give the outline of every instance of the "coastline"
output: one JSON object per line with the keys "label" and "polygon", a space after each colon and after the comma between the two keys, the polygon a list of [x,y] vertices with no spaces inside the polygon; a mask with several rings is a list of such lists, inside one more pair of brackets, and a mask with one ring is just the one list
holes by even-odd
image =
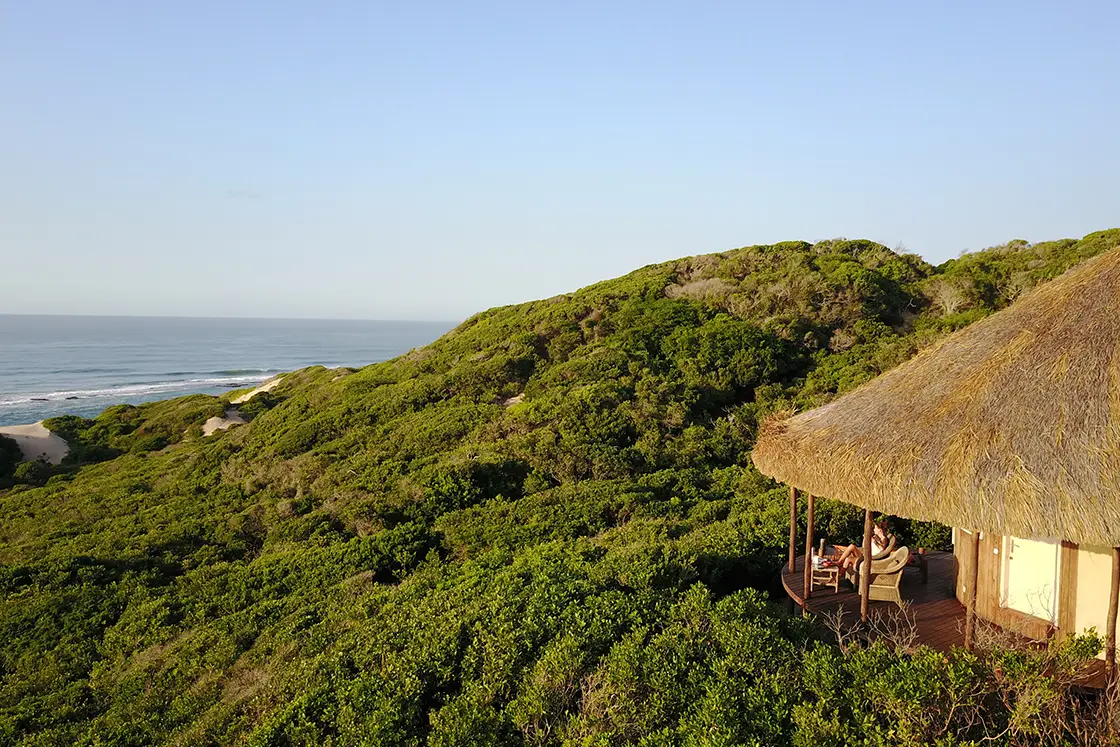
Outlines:
{"label": "coastline", "polygon": [[31,424],[4,426],[0,427],[0,433],[14,440],[19,445],[22,452],[24,461],[32,461],[38,459],[42,459],[53,465],[59,465],[69,451],[69,447],[66,441],[43,426],[42,421]]}
{"label": "coastline", "polygon": [[107,408],[122,404],[137,405],[195,394],[225,397],[259,385],[279,374],[313,366],[357,368],[399,356],[434,340],[453,327],[455,323],[362,321],[0,315],[0,359],[6,363],[0,371],[0,426],[21,425],[66,415],[94,418]]}

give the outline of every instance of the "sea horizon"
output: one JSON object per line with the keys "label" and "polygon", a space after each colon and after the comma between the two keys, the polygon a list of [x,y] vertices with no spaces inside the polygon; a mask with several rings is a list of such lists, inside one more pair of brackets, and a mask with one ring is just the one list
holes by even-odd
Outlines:
{"label": "sea horizon", "polygon": [[429,343],[458,323],[412,320],[311,319],[0,313],[0,426],[26,424],[68,413],[89,418],[116,404],[136,404],[198,393],[217,395],[229,390],[251,386],[279,374],[315,365],[355,368],[389,359]]}
{"label": "sea horizon", "polygon": [[411,324],[445,324],[456,325],[465,320],[421,319],[352,318],[340,317],[293,317],[271,316],[226,316],[159,314],[101,314],[97,313],[81,314],[68,313],[10,312],[0,311],[0,317],[56,317],[118,319],[168,319],[201,320],[260,321],[273,321],[354,322],[375,322]]}

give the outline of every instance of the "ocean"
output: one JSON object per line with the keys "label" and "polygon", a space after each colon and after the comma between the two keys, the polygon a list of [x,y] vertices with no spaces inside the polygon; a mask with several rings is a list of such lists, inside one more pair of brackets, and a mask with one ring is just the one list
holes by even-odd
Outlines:
{"label": "ocean", "polygon": [[29,423],[66,413],[91,417],[113,404],[133,404],[197,393],[219,394],[230,389],[247,387],[279,373],[314,365],[357,367],[395,357],[432,341],[453,327],[455,322],[419,322],[68,316],[0,315],[0,426]]}

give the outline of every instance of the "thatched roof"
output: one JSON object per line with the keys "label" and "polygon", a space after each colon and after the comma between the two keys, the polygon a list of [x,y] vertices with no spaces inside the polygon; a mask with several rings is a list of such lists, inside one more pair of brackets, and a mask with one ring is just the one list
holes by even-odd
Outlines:
{"label": "thatched roof", "polygon": [[761,472],[806,491],[896,515],[1030,538],[1055,537],[1088,544],[1120,545],[1120,248],[1086,262],[1023,296],[1009,308],[959,331],[914,358],[826,406],[764,425],[752,456]]}

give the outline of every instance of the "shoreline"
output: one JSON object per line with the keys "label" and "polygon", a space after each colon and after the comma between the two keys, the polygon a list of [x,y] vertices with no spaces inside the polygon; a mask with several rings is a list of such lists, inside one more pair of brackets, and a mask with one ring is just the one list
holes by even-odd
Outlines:
{"label": "shoreline", "polygon": [[[9,437],[20,446],[23,462],[41,459],[53,465],[59,465],[69,452],[69,446],[66,441],[43,426],[43,419],[34,423],[0,426],[0,435]],[[203,425],[203,435],[208,436],[236,425],[247,424],[235,405],[246,404],[253,396],[270,391],[284,380],[285,374],[281,373],[268,378],[252,389],[230,400],[230,406],[226,410],[223,417],[211,417]]]}
{"label": "shoreline", "polygon": [[53,465],[59,465],[69,451],[69,447],[66,441],[43,426],[43,420],[32,424],[0,426],[0,434],[13,439],[19,446],[23,454],[23,461],[32,461],[38,459],[42,459]]}
{"label": "shoreline", "polygon": [[77,415],[81,417],[91,417],[90,413],[99,413],[105,409],[122,404],[137,405],[196,394],[220,397],[231,391],[258,386],[286,373],[279,371],[266,374],[236,374],[190,379],[162,379],[140,384],[125,384],[86,388],[62,388],[52,391],[27,392],[0,394],[0,428],[27,424],[64,415]]}

